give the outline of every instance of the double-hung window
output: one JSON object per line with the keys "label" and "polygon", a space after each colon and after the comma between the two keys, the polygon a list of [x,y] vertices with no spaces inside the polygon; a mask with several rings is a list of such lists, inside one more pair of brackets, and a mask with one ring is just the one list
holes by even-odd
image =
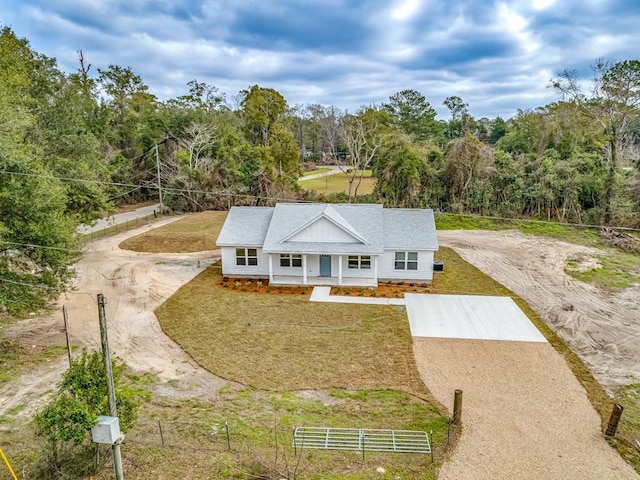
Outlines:
{"label": "double-hung window", "polygon": [[371,269],[371,256],[348,256],[348,269]]}
{"label": "double-hung window", "polygon": [[418,270],[418,252],[395,252],[395,257],[394,270]]}
{"label": "double-hung window", "polygon": [[302,267],[302,254],[280,254],[280,267]]}
{"label": "double-hung window", "polygon": [[257,266],[258,264],[257,249],[253,248],[236,248],[236,265],[241,266]]}

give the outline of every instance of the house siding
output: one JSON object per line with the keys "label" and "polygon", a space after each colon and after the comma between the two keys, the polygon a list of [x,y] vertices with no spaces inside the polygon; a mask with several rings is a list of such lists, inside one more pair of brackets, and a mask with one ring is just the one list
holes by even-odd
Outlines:
{"label": "house siding", "polygon": [[[256,277],[254,276],[264,277],[268,277],[269,271],[268,254],[263,253],[262,248],[257,248],[258,265],[256,266],[240,266],[236,265],[236,254],[235,256],[236,247],[221,247],[222,269],[222,275]],[[255,248],[257,247],[245,247],[241,246],[240,248]]]}
{"label": "house siding", "polygon": [[[392,250],[386,250],[379,260],[378,269],[378,278],[381,280],[404,280],[431,281],[433,277],[433,264],[434,252],[430,251],[410,249],[394,249]],[[394,266],[395,262],[395,253],[398,251],[418,251],[418,270],[395,270]]]}

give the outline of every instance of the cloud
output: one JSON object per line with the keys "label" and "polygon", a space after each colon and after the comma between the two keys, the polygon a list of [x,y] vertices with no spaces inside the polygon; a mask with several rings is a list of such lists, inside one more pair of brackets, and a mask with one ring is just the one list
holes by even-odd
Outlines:
{"label": "cloud", "polygon": [[81,50],[96,70],[112,64],[130,67],[148,83],[152,92],[164,99],[184,94],[191,78],[213,84],[230,97],[255,83],[279,90],[291,104],[320,103],[353,111],[363,105],[384,103],[393,94],[407,87],[421,91],[444,119],[449,115],[442,102],[449,95],[459,95],[469,104],[471,113],[479,117],[513,116],[518,109],[537,108],[558,99],[547,85],[550,78],[564,69],[575,69],[586,78],[590,76],[590,65],[598,57],[626,60],[637,55],[640,3],[617,0],[479,0],[472,2],[449,0],[396,0],[378,3],[361,0],[236,0],[232,1],[126,0],[23,0],[18,4],[11,0],[0,0],[1,22],[12,27],[18,36],[26,37],[35,50],[58,59],[61,69],[71,72],[77,68],[77,50]]}

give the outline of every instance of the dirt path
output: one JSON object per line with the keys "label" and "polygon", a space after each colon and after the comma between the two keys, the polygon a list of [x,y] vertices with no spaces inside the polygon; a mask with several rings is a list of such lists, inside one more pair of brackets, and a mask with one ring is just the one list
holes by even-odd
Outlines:
{"label": "dirt path", "polygon": [[526,300],[538,313],[570,346],[585,362],[599,382],[610,391],[621,385],[640,380],[640,286],[614,296],[606,294],[587,284],[576,281],[563,272],[567,259],[583,253],[587,261],[597,250],[549,239],[527,236],[515,231],[439,231],[438,236],[441,245],[453,247],[463,258]]}
{"label": "dirt path", "polygon": [[414,349],[421,376],[436,398],[446,405],[452,405],[455,388],[464,390],[462,411],[463,433],[454,453],[443,466],[438,477],[442,480],[537,480],[544,479],[563,480],[637,480],[638,476],[605,441],[600,434],[600,420],[587,398],[584,390],[575,378],[561,356],[547,343],[415,338]]}
{"label": "dirt path", "polygon": [[[189,254],[150,254],[121,250],[117,246],[127,238],[176,220],[172,218],[144,227],[87,243],[84,256],[77,265],[76,290],[59,299],[59,305],[67,304],[73,344],[97,349],[101,346],[97,312],[96,295],[101,292],[107,300],[106,310],[109,332],[109,341],[112,352],[121,358],[134,370],[153,373],[161,383],[161,390],[176,396],[188,393],[190,397],[213,394],[226,383],[200,367],[185,354],[180,347],[162,332],[153,311],[179,288],[219,257],[218,252],[201,252]],[[68,365],[64,358],[47,364],[28,375],[0,388],[0,415],[22,406],[21,415],[28,416],[43,402],[42,393],[53,389]],[[49,317],[24,320],[9,329],[6,334],[16,336],[28,345],[65,344],[62,315],[59,309]]]}

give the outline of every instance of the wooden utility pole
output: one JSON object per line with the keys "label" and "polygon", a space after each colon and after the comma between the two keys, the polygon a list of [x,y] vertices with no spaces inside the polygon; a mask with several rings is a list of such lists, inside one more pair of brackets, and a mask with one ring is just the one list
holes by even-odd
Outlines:
{"label": "wooden utility pole", "polygon": [[160,207],[159,208],[161,215],[164,211],[163,200],[161,186],[161,178],[160,161],[159,157],[158,144],[156,143],[155,147],[156,159],[157,181],[159,200]]}
{"label": "wooden utility pole", "polygon": [[[108,341],[105,308],[106,301],[102,294],[97,294],[98,305],[103,359],[107,379],[108,399],[111,417],[117,417],[117,411],[114,381]],[[119,441],[112,445],[112,454],[115,479],[120,480],[124,479],[121,454]]]}

